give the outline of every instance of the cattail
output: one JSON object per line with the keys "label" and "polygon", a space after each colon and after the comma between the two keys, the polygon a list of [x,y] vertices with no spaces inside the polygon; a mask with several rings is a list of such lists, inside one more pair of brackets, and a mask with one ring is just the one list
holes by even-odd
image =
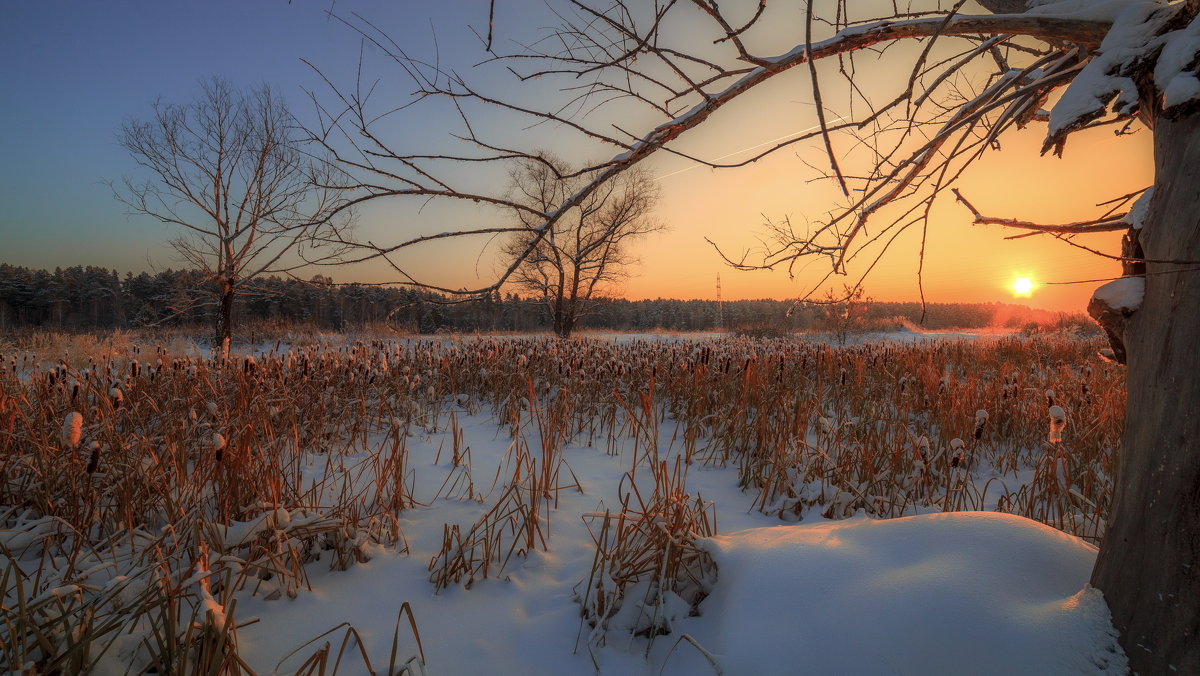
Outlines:
{"label": "cattail", "polygon": [[91,450],[89,461],[86,471],[89,475],[94,473],[99,469],[100,455],[100,445],[98,441],[93,441],[90,446]]}
{"label": "cattail", "polygon": [[927,436],[921,434],[916,441],[916,449],[920,458],[923,462],[927,462],[930,448],[930,442]]}
{"label": "cattail", "polygon": [[215,452],[216,461],[220,462],[222,458],[223,452],[227,444],[225,437],[219,433],[214,432],[212,435],[212,445]]}
{"label": "cattail", "polygon": [[1055,405],[1049,407],[1050,427],[1048,438],[1049,443],[1061,443],[1063,439],[1063,431],[1065,427],[1066,419],[1066,413],[1062,407]]}
{"label": "cattail", "polygon": [[953,438],[950,442],[950,447],[952,455],[951,462],[951,467],[958,467],[963,464],[965,443],[959,438]]}
{"label": "cattail", "polygon": [[988,411],[980,409],[982,410],[977,410],[975,420],[974,439],[978,441],[981,439],[984,429],[989,418]]}
{"label": "cattail", "polygon": [[1046,389],[1045,394],[1047,405],[1051,409],[1055,408],[1055,392],[1051,389]]}
{"label": "cattail", "polygon": [[120,408],[123,402],[124,394],[120,388],[115,386],[110,389],[109,394],[111,400],[114,408]]}
{"label": "cattail", "polygon": [[64,446],[69,449],[74,449],[80,442],[82,431],[83,417],[81,413],[74,411],[70,411],[64,418],[61,433],[61,439]]}

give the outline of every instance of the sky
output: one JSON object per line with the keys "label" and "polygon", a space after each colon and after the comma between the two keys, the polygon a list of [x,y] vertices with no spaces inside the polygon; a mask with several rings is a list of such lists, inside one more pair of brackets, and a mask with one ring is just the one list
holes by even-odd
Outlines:
{"label": "sky", "polygon": [[[468,73],[481,52],[472,28],[487,27],[487,0],[448,0],[436,3],[377,0],[216,0],[177,2],[115,1],[10,3],[0,24],[0,158],[0,262],[33,267],[88,265],[135,271],[181,266],[166,242],[179,233],[147,217],[129,215],[106,183],[145,178],[115,139],[123,120],[147,118],[153,101],[186,102],[197,94],[199,80],[218,74],[244,87],[267,83],[284,94],[298,118],[313,120],[307,90],[328,98],[322,79],[303,58],[340,86],[354,83],[362,41],[353,30],[327,15],[330,9],[344,18],[362,15],[413,54],[435,55]],[[725,266],[707,238],[732,255],[756,246],[766,220],[817,221],[836,205],[836,191],[804,163],[824,164],[823,150],[815,144],[779,153],[746,169],[715,171],[673,156],[652,159],[648,168],[660,183],[663,195],[654,215],[669,228],[636,245],[640,263],[614,292],[630,298],[714,298],[719,274],[722,298],[792,298],[809,291],[828,268],[816,260],[794,271],[741,272]],[[1053,310],[1082,311],[1096,283],[1048,285],[1117,276],[1118,264],[1042,236],[1005,240],[1013,231],[971,225],[968,211],[946,199],[934,207],[924,263],[924,294],[930,302],[1016,301]],[[1045,222],[1076,221],[1100,215],[1096,203],[1145,187],[1153,181],[1149,133],[1116,138],[1108,128],[1072,137],[1064,159],[1037,155],[1044,128],[1035,127],[1004,138],[1002,151],[989,153],[963,178],[962,191],[986,214]],[[750,149],[811,127],[815,119],[805,79],[788,74],[681,139],[682,147],[715,157],[744,158]],[[359,211],[357,233],[374,241],[397,241],[417,232],[443,231],[490,216],[477,210],[378,201]],[[404,263],[432,282],[456,288],[488,283],[495,273],[494,242],[458,241],[404,254]],[[902,235],[865,282],[866,294],[880,300],[917,300],[918,230]],[[384,121],[381,127],[398,148],[420,147],[453,131],[442,108],[419,106]],[[411,83],[367,47],[364,66],[381,110],[410,101]],[[545,20],[538,2],[499,2],[496,24],[497,35],[526,34]],[[395,275],[378,262],[319,271],[339,281],[389,282]],[[864,66],[864,84],[896,78],[894,59]],[[559,152],[564,136],[541,126],[522,132]],[[1037,285],[1031,297],[1015,299],[1009,287],[1017,276],[1030,277]],[[1091,247],[1116,254],[1118,234],[1083,240]],[[782,53],[795,42],[793,30],[772,35]],[[837,283],[856,280],[865,266],[856,261]],[[538,83],[531,83],[531,100],[539,100]]]}

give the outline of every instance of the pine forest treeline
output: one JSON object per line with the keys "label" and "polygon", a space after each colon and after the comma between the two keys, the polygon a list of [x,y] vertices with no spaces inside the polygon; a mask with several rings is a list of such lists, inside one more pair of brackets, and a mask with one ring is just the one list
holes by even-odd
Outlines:
{"label": "pine forest treeline", "polygon": [[[399,330],[418,333],[490,331],[548,331],[553,321],[545,306],[536,299],[505,293],[467,302],[447,303],[448,298],[425,290],[357,284],[335,284],[330,278],[318,276],[308,281],[271,277],[258,280],[235,304],[238,322],[305,326],[321,330],[344,331],[385,323]],[[196,271],[176,270],[120,275],[116,271],[93,266],[77,266],[50,271],[0,264],[0,332],[26,328],[81,330],[170,326],[212,326],[217,308],[199,290],[207,283]],[[654,299],[636,300],[605,298],[596,300],[594,312],[581,319],[580,328],[625,331],[665,330],[692,331],[765,327],[776,331],[821,329],[825,308],[772,299],[731,301]],[[863,321],[870,327],[891,328],[908,322],[929,329],[1002,327],[1019,328],[1035,323],[1065,325],[1078,324],[1082,318],[1002,303],[929,304],[923,317],[919,303],[871,302]]]}

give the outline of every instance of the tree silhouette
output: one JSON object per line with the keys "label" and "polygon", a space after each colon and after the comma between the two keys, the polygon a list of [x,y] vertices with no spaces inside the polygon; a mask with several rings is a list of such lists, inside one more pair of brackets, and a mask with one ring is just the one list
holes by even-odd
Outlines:
{"label": "tree silhouette", "polygon": [[204,274],[206,283],[198,288],[197,302],[218,304],[214,345],[226,355],[232,333],[234,296],[256,278],[265,274],[290,271],[306,264],[305,249],[324,244],[348,222],[348,211],[338,207],[336,190],[330,188],[331,165],[311,159],[302,149],[289,112],[278,95],[265,85],[243,93],[225,79],[213,78],[201,83],[201,94],[187,104],[154,103],[150,119],[126,121],[118,135],[119,142],[151,177],[141,184],[127,178],[116,196],[133,211],[185,230],[171,244],[184,261]]}
{"label": "tree silhouette", "polygon": [[[525,211],[515,211],[515,215],[529,229],[512,235],[502,248],[507,260],[521,259],[511,279],[517,285],[536,294],[546,305],[551,315],[554,333],[563,339],[570,336],[580,318],[588,313],[593,296],[621,279],[638,260],[628,251],[630,241],[663,228],[661,224],[648,216],[658,197],[658,186],[644,171],[634,170],[607,184],[561,219],[544,237],[536,230],[541,223]],[[563,163],[551,158],[547,163],[525,162],[515,169],[511,176],[513,199],[527,204],[540,212],[551,210],[571,196],[583,182],[583,177],[572,176]]]}

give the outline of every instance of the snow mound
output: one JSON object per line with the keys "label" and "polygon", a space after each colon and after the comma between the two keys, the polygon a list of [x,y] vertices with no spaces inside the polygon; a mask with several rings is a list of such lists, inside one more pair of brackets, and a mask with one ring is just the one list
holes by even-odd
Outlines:
{"label": "snow mound", "polygon": [[816,524],[760,528],[714,537],[704,543],[719,565],[719,579],[713,594],[701,604],[695,635],[727,674],[836,673],[851,674],[1034,674],[1127,673],[1127,662],[1117,643],[1106,604],[1100,592],[1087,585],[1097,549],[1083,541],[1028,519],[999,513],[971,512],[929,515],[878,521],[864,518]]}
{"label": "snow mound", "polygon": [[1130,313],[1137,310],[1141,306],[1145,292],[1145,278],[1140,276],[1130,276],[1117,279],[1102,285],[1093,292],[1093,299],[1114,310]]}

